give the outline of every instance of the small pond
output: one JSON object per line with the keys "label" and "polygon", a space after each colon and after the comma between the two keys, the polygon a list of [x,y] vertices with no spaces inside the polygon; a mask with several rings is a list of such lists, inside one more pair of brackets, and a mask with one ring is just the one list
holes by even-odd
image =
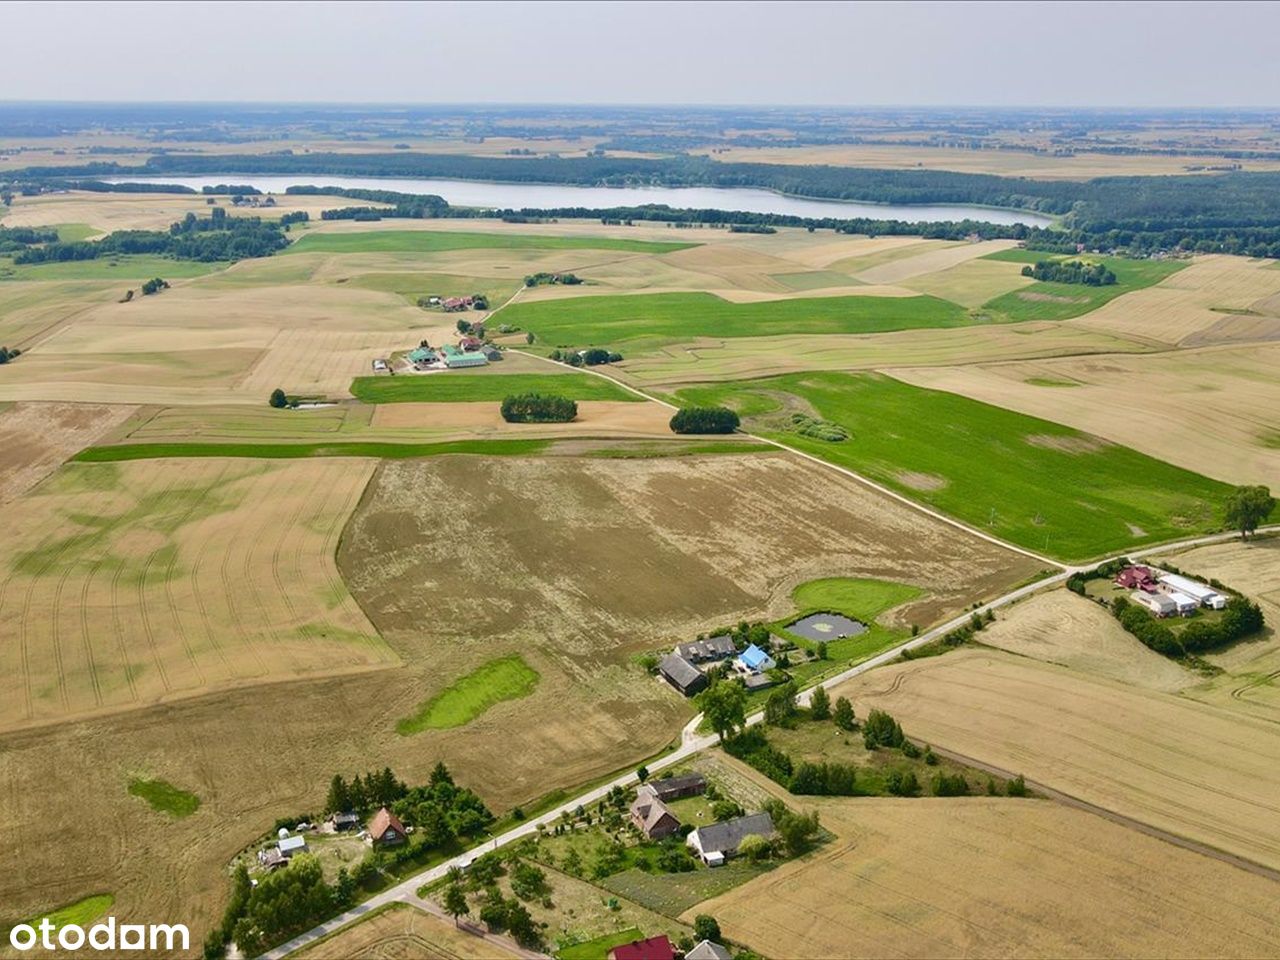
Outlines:
{"label": "small pond", "polygon": [[830,613],[816,613],[800,619],[788,625],[786,629],[795,635],[814,641],[828,641],[857,636],[866,632],[868,628],[865,624],[842,615]]}

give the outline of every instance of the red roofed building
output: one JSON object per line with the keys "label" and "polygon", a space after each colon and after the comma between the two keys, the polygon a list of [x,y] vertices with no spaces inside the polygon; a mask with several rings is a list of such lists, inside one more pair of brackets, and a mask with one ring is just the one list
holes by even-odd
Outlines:
{"label": "red roofed building", "polygon": [[1114,582],[1119,586],[1126,589],[1141,589],[1151,593],[1155,586],[1155,579],[1150,568],[1143,566],[1128,566],[1121,570]]}
{"label": "red roofed building", "polygon": [[370,822],[369,831],[370,837],[374,846],[392,846],[400,844],[407,840],[407,834],[401,821],[384,806],[374,816]]}
{"label": "red roofed building", "polygon": [[675,954],[673,947],[668,937],[664,935],[657,937],[640,940],[612,948],[607,954],[608,960],[674,960]]}

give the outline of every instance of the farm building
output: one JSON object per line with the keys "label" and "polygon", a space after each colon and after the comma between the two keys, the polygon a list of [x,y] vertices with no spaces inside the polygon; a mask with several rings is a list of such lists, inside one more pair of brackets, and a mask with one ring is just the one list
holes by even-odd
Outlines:
{"label": "farm building", "polygon": [[280,839],[277,844],[277,849],[283,858],[288,859],[299,853],[305,853],[309,850],[304,836],[289,836]]}
{"label": "farm building", "polygon": [[440,357],[448,368],[453,369],[458,368],[475,367],[487,365],[488,361],[483,353],[477,352],[468,353],[451,345],[446,345],[441,349]]}
{"label": "farm building", "polygon": [[392,846],[401,844],[407,840],[407,834],[403,825],[399,819],[384,806],[372,818],[369,828],[370,839],[374,846]]}
{"label": "farm building", "polygon": [[388,365],[385,359],[374,359],[372,362],[372,369],[376,372],[384,372],[388,369]]}
{"label": "farm building", "polygon": [[680,828],[680,821],[675,815],[648,785],[642,785],[637,791],[637,796],[629,811],[631,822],[650,840],[662,839],[673,834]]}
{"label": "farm building", "polygon": [[258,852],[257,857],[259,864],[266,870],[274,870],[286,865],[288,861],[281,853],[278,848],[273,847]]}
{"label": "farm building", "polygon": [[1155,586],[1155,578],[1150,568],[1143,566],[1130,566],[1122,569],[1113,581],[1119,586],[1126,589],[1142,589],[1152,593]]}
{"label": "farm building", "polygon": [[424,347],[418,347],[413,350],[407,355],[407,359],[412,363],[416,365],[430,364],[436,362],[438,358],[434,351]]}
{"label": "farm building", "polygon": [[1164,574],[1159,577],[1159,581],[1171,590],[1194,598],[1199,604],[1212,609],[1223,609],[1226,604],[1226,598],[1208,586],[1192,579],[1173,574]]}
{"label": "farm building", "polygon": [[350,812],[332,814],[329,818],[335,832],[341,832],[358,829],[360,825],[360,819],[357,813]]}
{"label": "farm building", "polygon": [[771,816],[766,813],[758,813],[696,829],[690,833],[686,841],[688,846],[709,866],[723,865],[726,859],[735,855],[743,839],[751,834],[770,838],[774,836],[775,830]]}
{"label": "farm building", "polygon": [[1131,601],[1145,607],[1157,617],[1166,617],[1176,614],[1178,609],[1175,601],[1169,596],[1158,593],[1148,593],[1139,591],[1131,594]]}
{"label": "farm building", "polygon": [[675,954],[673,946],[666,935],[635,941],[612,948],[607,953],[608,960],[674,960]]}
{"label": "farm building", "polygon": [[743,672],[754,675],[763,673],[775,668],[776,664],[772,657],[754,644],[750,644],[739,656],[737,660],[738,668]]}
{"label": "farm building", "polygon": [[503,360],[503,354],[497,347],[490,344],[486,344],[481,349],[482,353],[490,362]]}
{"label": "farm building", "polygon": [[758,691],[775,685],[776,681],[772,676],[766,673],[747,675],[741,678],[743,685],[748,692]]}
{"label": "farm building", "polygon": [[663,802],[699,795],[705,792],[707,784],[706,779],[700,774],[693,773],[676,776],[672,776],[650,781],[645,785]]}
{"label": "farm building", "polygon": [[708,682],[706,676],[691,663],[676,653],[670,653],[658,665],[659,674],[673,687],[686,696],[691,696],[705,687]]}
{"label": "farm building", "polygon": [[1176,612],[1181,616],[1188,616],[1195,612],[1200,605],[1198,600],[1184,593],[1176,591],[1170,591],[1164,595],[1166,596],[1176,604]]}
{"label": "farm building", "polygon": [[698,663],[722,660],[732,656],[736,653],[736,648],[731,638],[727,634],[707,639],[679,644],[674,648],[676,653],[693,663]]}
{"label": "farm building", "polygon": [[733,954],[723,945],[713,941],[703,939],[685,954],[685,960],[732,960]]}
{"label": "farm building", "polygon": [[465,336],[459,339],[459,347],[466,352],[471,352],[480,350],[484,345],[483,341],[475,336]]}

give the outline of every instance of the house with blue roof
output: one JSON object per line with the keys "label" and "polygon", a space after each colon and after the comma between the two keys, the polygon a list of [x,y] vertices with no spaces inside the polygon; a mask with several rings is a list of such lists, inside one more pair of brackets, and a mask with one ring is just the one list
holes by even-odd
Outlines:
{"label": "house with blue roof", "polygon": [[737,662],[738,666],[741,671],[751,675],[758,675],[775,668],[776,664],[771,656],[754,644],[750,644],[738,657]]}

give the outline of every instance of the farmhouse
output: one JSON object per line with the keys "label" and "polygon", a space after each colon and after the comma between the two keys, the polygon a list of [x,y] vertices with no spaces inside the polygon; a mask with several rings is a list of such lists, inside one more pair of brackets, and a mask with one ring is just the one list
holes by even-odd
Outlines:
{"label": "farmhouse", "polygon": [[1119,586],[1126,589],[1139,589],[1149,593],[1155,592],[1156,586],[1156,580],[1149,567],[1142,566],[1129,566],[1122,569],[1113,581]]}
{"label": "farmhouse", "polygon": [[370,840],[374,846],[393,846],[401,844],[407,840],[407,834],[403,825],[399,819],[384,806],[373,817],[369,827]]}
{"label": "farmhouse", "polygon": [[754,644],[750,644],[739,656],[736,662],[739,670],[747,675],[758,675],[775,668],[776,664],[772,657]]}
{"label": "farmhouse", "polygon": [[699,795],[705,792],[707,784],[705,777],[696,773],[692,773],[676,776],[672,776],[650,781],[645,786],[651,790],[657,798],[664,802]]}
{"label": "farmhouse", "polygon": [[732,960],[732,953],[723,945],[710,940],[703,939],[685,954],[685,960]]}
{"label": "farmhouse", "polygon": [[753,834],[772,839],[776,831],[771,816],[766,813],[758,813],[696,829],[690,833],[686,841],[688,846],[709,866],[719,866],[736,853],[743,839]]}
{"label": "farmhouse", "polygon": [[1212,609],[1223,609],[1226,604],[1226,598],[1216,591],[1204,584],[1186,577],[1173,574],[1162,574],[1159,578],[1160,583],[1174,591],[1194,598],[1199,604]]}
{"label": "farmhouse", "polygon": [[459,347],[466,352],[471,352],[480,350],[484,345],[482,340],[475,336],[465,336],[459,339]]}
{"label": "farmhouse", "polygon": [[655,840],[670,836],[680,828],[680,821],[675,815],[647,784],[637,789],[637,796],[629,811],[631,821],[648,839]]}
{"label": "farmhouse", "polygon": [[615,947],[608,951],[607,956],[608,960],[674,960],[675,954],[674,949],[668,937],[666,935],[635,941]]}
{"label": "farmhouse", "polygon": [[451,345],[445,345],[441,350],[439,355],[448,369],[484,366],[489,362],[483,353],[477,352],[469,353]]}
{"label": "farmhouse", "polygon": [[1131,594],[1131,600],[1135,603],[1142,605],[1158,617],[1166,617],[1177,613],[1178,609],[1176,602],[1170,597],[1164,594],[1156,593],[1148,593],[1139,591]]}
{"label": "farmhouse", "polygon": [[282,858],[287,859],[299,853],[305,853],[309,850],[304,836],[288,836],[278,840],[276,848]]}
{"label": "farmhouse", "polygon": [[699,663],[723,660],[736,654],[736,648],[731,638],[727,634],[707,639],[680,644],[675,647],[675,652],[692,663]]}
{"label": "farmhouse", "polygon": [[659,674],[674,688],[686,696],[691,696],[707,686],[707,677],[691,663],[676,653],[670,653],[658,665]]}

